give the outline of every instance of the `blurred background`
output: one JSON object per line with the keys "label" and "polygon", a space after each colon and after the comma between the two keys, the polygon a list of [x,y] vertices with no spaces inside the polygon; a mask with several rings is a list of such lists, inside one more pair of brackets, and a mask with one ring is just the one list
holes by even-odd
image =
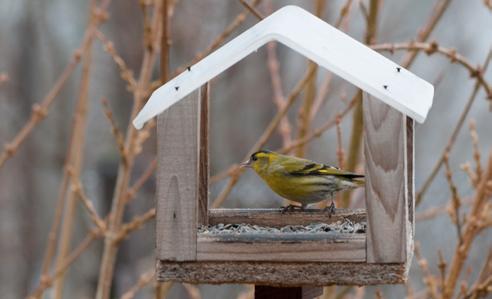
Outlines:
{"label": "blurred background", "polygon": [[[105,99],[123,139],[136,103],[141,105],[153,88],[160,85],[159,53],[146,69],[146,57],[159,50],[161,31],[154,9],[162,4],[149,0],[92,1],[30,0],[3,0],[0,6],[0,143],[13,146],[12,140],[27,130],[18,146],[2,148],[5,159],[0,165],[0,287],[2,298],[22,298],[39,288],[49,233],[56,216],[57,197],[68,199],[75,186],[62,188],[67,173],[75,172],[98,215],[102,218],[110,211],[118,179],[120,152],[101,100]],[[484,66],[492,46],[492,3],[486,0],[416,1],[409,0],[385,1],[354,0],[298,1],[245,1],[264,16],[288,4],[299,5],[362,42],[366,42],[373,2],[377,2],[374,33],[371,39],[372,44],[403,43],[417,40],[442,9],[425,42],[436,41],[440,47],[457,50],[472,67]],[[245,156],[278,111],[275,98],[285,99],[310,67],[306,58],[279,44],[260,49],[211,81],[211,175],[222,173]],[[416,125],[416,191],[421,190],[439,159],[476,85],[468,70],[444,55],[420,52],[411,66],[411,71],[435,85],[434,103],[425,123]],[[201,55],[205,55],[218,36],[233,24],[238,23],[217,45],[222,45],[259,21],[241,1],[201,0],[168,0],[169,78],[178,68],[192,64]],[[439,278],[439,250],[445,261],[451,262],[458,240],[452,213],[448,212],[453,195],[442,167],[420,200],[417,210],[416,238],[427,261],[430,274]],[[282,131],[276,131],[264,147],[270,149],[279,149],[302,135],[302,112],[309,97],[318,104],[306,129],[310,133],[342,112],[357,94],[355,87],[319,68],[289,111]],[[475,122],[482,168],[486,169],[488,154],[492,146],[490,100],[481,84],[449,154],[449,163],[462,205],[462,213],[466,213],[477,188],[460,166],[467,161],[474,163],[473,139],[468,129],[471,120]],[[111,290],[114,299],[128,292],[154,265],[154,221],[150,220],[122,241],[117,252]],[[96,294],[104,244],[100,237],[67,269],[61,293],[64,298],[92,298]],[[333,127],[308,144],[301,153],[308,158],[336,165],[346,163],[351,149],[353,130],[353,109],[340,120],[339,132]],[[242,176],[222,205],[226,207],[279,207],[283,200],[276,196],[251,173]],[[386,298],[410,297],[409,290],[418,298],[427,298],[429,287],[415,257],[408,284],[348,290],[346,297],[373,298],[378,291]],[[484,263],[491,262],[492,233],[489,227],[474,238],[460,276],[471,287],[479,277]],[[250,287],[241,285],[193,286],[173,284],[167,298],[248,298]],[[148,128],[149,136],[139,136],[142,148],[133,147],[134,156],[130,176],[130,186],[145,174],[154,159],[156,150],[154,128]],[[73,230],[68,229],[68,253],[82,241],[93,224],[83,206],[78,203],[70,214],[66,206],[60,236],[68,221],[73,222]],[[154,206],[154,177],[149,177],[126,207],[122,219],[126,223]],[[48,108],[35,110],[34,118],[46,112],[46,118],[32,120],[32,106],[50,99],[57,82],[68,70],[69,74]],[[82,59],[73,61],[74,53],[83,43],[92,23],[98,30],[80,52]],[[154,283],[150,279],[136,295],[137,299],[154,297]],[[228,179],[213,181],[211,199],[216,198],[228,183]],[[275,71],[268,64],[277,60],[281,95],[271,84]],[[399,64],[410,51],[397,51],[393,54],[383,53]],[[355,193],[350,202],[352,207],[362,207],[361,194]],[[492,81],[492,70],[485,70],[481,75],[487,85]],[[45,298],[55,298],[56,284],[45,291]],[[355,170],[363,171],[362,157],[357,160]],[[343,149],[346,158],[337,155],[337,149]],[[31,118],[32,128],[25,127]],[[150,81],[144,78],[147,71]]]}

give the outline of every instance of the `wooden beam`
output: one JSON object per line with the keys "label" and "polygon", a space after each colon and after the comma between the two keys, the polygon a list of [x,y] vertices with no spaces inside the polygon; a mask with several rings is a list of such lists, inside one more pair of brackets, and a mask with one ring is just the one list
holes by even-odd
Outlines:
{"label": "wooden beam", "polygon": [[164,260],[187,261],[196,260],[197,216],[197,199],[198,181],[197,177],[198,139],[197,125],[198,105],[198,92],[194,92],[185,99],[158,116],[157,132],[158,140],[158,154],[156,220],[157,258]]}
{"label": "wooden beam", "polygon": [[307,225],[315,222],[328,223],[335,223],[346,219],[358,223],[366,221],[366,214],[365,209],[337,209],[334,215],[331,216],[325,211],[317,209],[308,209],[304,211],[298,211],[282,213],[282,209],[209,209],[209,224],[214,225],[221,223],[226,224],[238,224],[242,223],[254,225],[273,227],[280,227],[288,225]]}
{"label": "wooden beam", "polygon": [[402,114],[364,92],[363,110],[365,139],[364,144],[366,185],[365,190],[366,194],[367,222],[367,263],[403,263],[407,260],[408,218],[408,195],[407,160],[406,117]]}
{"label": "wooden beam", "polygon": [[364,262],[366,259],[366,238],[364,234],[326,233],[322,234],[304,233],[247,233],[233,234],[198,234],[197,251],[197,260],[204,261],[278,261],[280,262],[291,261],[356,262]]}
{"label": "wooden beam", "polygon": [[199,146],[198,169],[198,201],[197,220],[198,225],[208,225],[208,207],[209,185],[209,91],[209,83],[207,83],[201,87],[199,94],[199,130]]}
{"label": "wooden beam", "polygon": [[382,264],[348,263],[294,262],[243,262],[221,261],[182,262],[162,261],[157,262],[156,276],[158,281],[171,281],[192,283],[215,284],[231,283],[236,284],[256,284],[282,287],[297,286],[357,285],[397,284],[405,282],[407,266],[403,264]]}

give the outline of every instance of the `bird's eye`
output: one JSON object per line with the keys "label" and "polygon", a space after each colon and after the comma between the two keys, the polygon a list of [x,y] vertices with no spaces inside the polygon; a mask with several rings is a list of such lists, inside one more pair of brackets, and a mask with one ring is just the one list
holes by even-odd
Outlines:
{"label": "bird's eye", "polygon": [[257,156],[253,155],[251,158],[251,160],[256,161],[258,159]]}

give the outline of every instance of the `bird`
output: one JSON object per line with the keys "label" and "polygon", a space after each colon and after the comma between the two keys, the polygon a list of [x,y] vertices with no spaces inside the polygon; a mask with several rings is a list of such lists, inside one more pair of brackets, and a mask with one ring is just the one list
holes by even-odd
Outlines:
{"label": "bird", "polygon": [[240,163],[240,167],[251,168],[270,188],[273,191],[282,197],[291,201],[298,202],[300,206],[289,205],[283,208],[281,212],[292,211],[297,208],[304,210],[307,205],[329,199],[331,199],[331,205],[327,208],[331,215],[335,213],[335,207],[333,199],[335,193],[341,191],[348,190],[364,186],[365,182],[365,175],[344,171],[334,166],[318,163],[307,159],[281,154],[267,150],[261,150],[252,154],[248,160]]}

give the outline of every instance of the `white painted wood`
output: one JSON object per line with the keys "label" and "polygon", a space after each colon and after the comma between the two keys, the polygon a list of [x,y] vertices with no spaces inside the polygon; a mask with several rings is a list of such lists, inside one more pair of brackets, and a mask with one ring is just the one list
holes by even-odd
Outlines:
{"label": "white painted wood", "polygon": [[424,121],[431,106],[434,90],[432,85],[378,53],[306,11],[296,6],[285,6],[255,25],[197,63],[164,85],[154,91],[150,99],[133,121],[135,128],[141,128],[145,122],[157,115],[248,55],[269,41],[276,40],[282,43],[355,85],[397,110],[419,122]]}

